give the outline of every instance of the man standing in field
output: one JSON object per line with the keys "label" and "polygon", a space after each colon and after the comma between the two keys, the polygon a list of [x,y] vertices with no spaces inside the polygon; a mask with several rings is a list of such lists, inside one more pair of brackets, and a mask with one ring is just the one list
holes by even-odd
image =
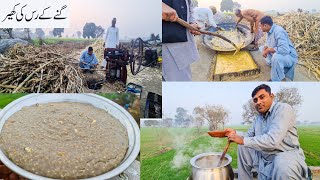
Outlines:
{"label": "man standing in field", "polygon": [[[116,24],[116,18],[113,18],[112,23],[112,25],[108,28],[106,33],[104,47],[105,45],[105,51],[109,49],[114,49],[118,47],[119,45],[119,29],[115,26]],[[107,63],[105,59],[106,58],[104,58],[102,66],[104,67],[102,68],[106,68]]]}
{"label": "man standing in field", "polygon": [[260,47],[260,51],[263,53],[263,57],[267,59],[266,60],[267,64],[271,66],[271,81],[284,81],[286,77],[293,81],[294,77],[294,68],[298,61],[298,56],[296,50],[287,33],[282,27],[275,24],[270,16],[264,16],[260,21],[260,25],[263,32],[267,32],[267,39],[265,47]]}
{"label": "man standing in field", "polygon": [[262,17],[264,17],[264,14],[261,12],[257,10],[252,9],[242,10],[238,9],[235,11],[235,15],[240,18],[239,19],[236,24],[237,25],[244,19],[245,19],[250,22],[251,32],[252,34],[253,32],[255,36],[254,41],[254,48],[251,50],[258,50],[258,42],[263,36],[263,32],[259,25],[259,23]]}
{"label": "man standing in field", "polygon": [[228,139],[238,144],[238,180],[245,180],[252,179],[252,168],[256,169],[258,173],[258,179],[305,179],[308,175],[307,171],[307,166],[305,162],[305,157],[303,151],[300,147],[296,125],[296,120],[295,113],[290,105],[285,103],[276,102],[269,86],[264,84],[262,84],[254,89],[251,96],[256,109],[259,113],[252,125],[249,129],[246,134],[242,135],[230,128],[226,128]]}

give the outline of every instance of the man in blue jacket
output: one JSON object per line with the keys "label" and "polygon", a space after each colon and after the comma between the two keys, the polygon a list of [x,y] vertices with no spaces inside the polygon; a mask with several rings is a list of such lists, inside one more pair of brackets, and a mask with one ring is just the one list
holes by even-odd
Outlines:
{"label": "man in blue jacket", "polygon": [[294,77],[294,68],[298,61],[298,56],[296,50],[294,46],[290,40],[288,35],[286,31],[281,26],[274,24],[272,18],[269,16],[264,16],[260,21],[260,25],[262,30],[267,33],[267,37],[266,46],[260,47],[260,51],[263,53],[263,57],[266,58],[267,63],[271,68],[271,81],[284,81],[286,77],[293,81]]}
{"label": "man in blue jacket", "polygon": [[91,47],[89,47],[88,50],[83,51],[82,55],[81,55],[79,64],[80,68],[84,69],[84,72],[88,71],[89,69],[89,71],[96,68],[98,64],[98,61],[94,53],[93,52],[93,48]]}

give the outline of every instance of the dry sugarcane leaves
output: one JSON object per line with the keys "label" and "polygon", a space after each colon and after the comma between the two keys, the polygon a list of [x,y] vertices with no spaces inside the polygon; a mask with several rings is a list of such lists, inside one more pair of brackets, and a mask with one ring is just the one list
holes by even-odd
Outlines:
{"label": "dry sugarcane leaves", "polygon": [[299,56],[299,64],[305,66],[308,70],[312,72],[319,81],[320,79],[320,37],[320,32],[318,29],[320,25],[320,14],[300,13],[295,12],[291,12],[284,15],[275,17],[274,19],[275,23],[280,25],[285,28],[288,33],[296,48]]}

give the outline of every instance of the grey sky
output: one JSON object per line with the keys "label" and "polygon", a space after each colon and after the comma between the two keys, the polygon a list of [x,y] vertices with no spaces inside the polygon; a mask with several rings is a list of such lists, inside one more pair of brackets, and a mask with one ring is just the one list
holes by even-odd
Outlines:
{"label": "grey sky", "polygon": [[[272,10],[281,11],[297,10],[298,8],[307,9],[305,10],[318,9],[319,11],[320,5],[320,1],[318,0],[266,0],[262,1],[256,0],[235,0],[233,1],[239,2],[242,6],[243,9],[256,9],[264,11]],[[215,5],[220,10],[220,6],[221,0],[198,0],[200,8],[201,7],[207,7],[211,5]]]}
{"label": "grey sky", "polygon": [[117,17],[117,25],[120,31],[120,38],[126,36],[134,38],[141,37],[149,37],[150,33],[161,34],[162,29],[161,12],[161,0],[70,0],[70,29],[65,29],[65,33],[71,35],[80,29],[81,32],[86,22],[93,22],[97,25],[101,25],[105,29],[111,26],[112,18]]}
{"label": "grey sky", "polygon": [[[209,82],[178,83],[172,83],[167,82],[162,84],[162,93],[166,95],[163,98],[163,112],[166,117],[173,117],[175,114],[176,107],[183,107],[191,113],[194,107],[209,104],[222,105],[228,109],[231,113],[230,124],[240,124],[242,121],[242,111],[243,113],[242,105],[246,103],[251,97],[251,93],[254,88],[263,83],[259,82],[226,82],[222,83],[216,82],[215,83]],[[310,122],[315,121],[320,121],[319,114],[319,107],[318,102],[320,102],[320,98],[319,94],[320,90],[320,83],[307,83],[305,82],[301,83],[267,83],[271,88],[273,92],[279,91],[281,87],[294,87],[298,88],[303,100],[302,106],[300,107],[298,120],[302,121],[307,120]]]}

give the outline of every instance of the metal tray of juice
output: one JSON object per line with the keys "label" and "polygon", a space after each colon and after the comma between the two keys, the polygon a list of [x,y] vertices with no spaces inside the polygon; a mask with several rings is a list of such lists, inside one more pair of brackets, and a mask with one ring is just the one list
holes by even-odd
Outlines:
{"label": "metal tray of juice", "polygon": [[[250,27],[247,26],[242,24],[238,24],[237,28],[235,28],[235,23],[222,23],[217,25],[224,29],[224,31],[219,31],[214,27],[209,27],[206,31],[216,32],[224,36],[229,39],[242,49],[246,47],[254,40],[254,36],[251,32]],[[214,36],[208,35],[204,35],[203,38],[203,43],[208,47],[216,51],[225,51],[223,52],[231,51],[235,51],[236,49],[232,45],[225,41],[220,38]]]}

